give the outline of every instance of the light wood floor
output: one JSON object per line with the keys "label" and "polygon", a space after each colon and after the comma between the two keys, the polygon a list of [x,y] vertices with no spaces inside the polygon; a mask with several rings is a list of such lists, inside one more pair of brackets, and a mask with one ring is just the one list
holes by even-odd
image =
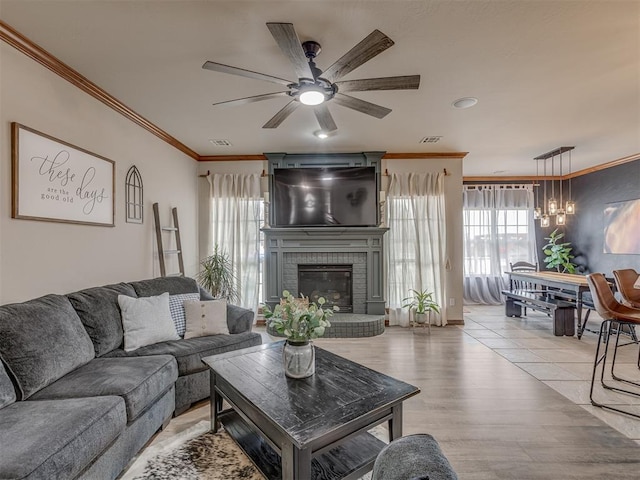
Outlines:
{"label": "light wood floor", "polygon": [[[422,393],[406,401],[404,411],[404,434],[427,432],[434,435],[462,480],[499,479],[640,479],[640,420],[592,407],[588,399],[589,380],[597,336],[587,332],[582,339],[553,336],[549,318],[535,312],[522,319],[504,317],[502,307],[465,307],[465,326],[433,327],[430,336],[413,334],[409,329],[390,327],[380,336],[362,339],[317,339],[316,345],[417,386]],[[172,422],[168,428],[154,439],[155,443],[209,417],[208,403],[203,402]],[[629,347],[618,360],[624,372],[640,381],[640,373],[636,366],[637,347]],[[600,392],[601,398],[622,402],[636,402],[640,411],[640,401]],[[590,320],[590,325],[597,328],[598,322]]]}

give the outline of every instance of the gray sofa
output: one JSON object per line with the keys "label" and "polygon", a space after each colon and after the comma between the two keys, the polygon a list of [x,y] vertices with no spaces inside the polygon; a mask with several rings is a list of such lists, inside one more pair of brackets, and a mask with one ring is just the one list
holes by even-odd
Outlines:
{"label": "gray sofa", "polygon": [[172,295],[191,293],[203,300],[213,298],[198,288],[193,278],[165,277],[156,279],[91,288],[66,295],[49,295],[22,303],[0,306],[0,479],[114,479],[149,440],[173,415],[187,409],[192,403],[209,397],[209,373],[201,361],[202,357],[260,344],[262,336],[251,331],[253,312],[234,306],[227,306],[228,335],[215,335],[157,343],[127,352],[122,348],[123,332],[118,295],[137,297],[153,296],[168,292]]}

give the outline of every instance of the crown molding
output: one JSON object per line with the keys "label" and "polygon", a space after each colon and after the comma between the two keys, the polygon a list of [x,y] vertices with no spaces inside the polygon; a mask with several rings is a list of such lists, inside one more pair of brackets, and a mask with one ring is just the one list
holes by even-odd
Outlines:
{"label": "crown molding", "polygon": [[635,154],[624,157],[596,166],[587,168],[561,176],[557,175],[553,176],[550,175],[546,176],[463,176],[463,182],[503,182],[526,181],[559,180],[566,180],[589,174],[617,166],[634,161],[640,160],[640,153]]}
{"label": "crown molding", "polygon": [[[385,153],[381,158],[385,160],[424,159],[463,159],[469,152],[408,152],[406,153]],[[259,155],[213,155],[199,156],[197,161],[209,161],[213,162],[220,161],[229,161],[268,160],[265,155],[257,154]]]}
{"label": "crown molding", "polygon": [[75,70],[24,36],[0,19],[0,39],[69,82],[78,88],[101,102],[182,152],[194,159],[198,159],[199,155],[194,151],[118,100]]}
{"label": "crown molding", "polygon": [[[124,104],[94,83],[4,22],[0,19],[0,39],[69,82],[78,88],[114,110],[188,156],[198,161],[233,161],[266,160],[265,155],[200,155],[190,148]],[[429,159],[464,159],[469,152],[406,152],[404,153],[385,153],[382,158],[386,160]],[[616,160],[568,174],[561,177],[557,176],[553,179],[568,179],[592,173],[640,159],[640,152]],[[540,176],[516,176],[502,177],[468,176],[463,177],[463,181],[473,182],[478,181],[528,181],[539,180]]]}

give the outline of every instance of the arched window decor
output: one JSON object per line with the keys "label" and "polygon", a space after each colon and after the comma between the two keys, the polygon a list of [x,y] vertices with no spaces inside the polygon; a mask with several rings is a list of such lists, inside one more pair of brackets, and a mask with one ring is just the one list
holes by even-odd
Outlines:
{"label": "arched window decor", "polygon": [[140,173],[134,164],[128,171],[125,179],[126,222],[143,224],[143,183]]}

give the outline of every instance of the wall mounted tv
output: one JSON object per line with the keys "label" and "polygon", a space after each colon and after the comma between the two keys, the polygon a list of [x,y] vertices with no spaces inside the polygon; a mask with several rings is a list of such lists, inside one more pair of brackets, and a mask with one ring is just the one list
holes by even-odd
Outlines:
{"label": "wall mounted tv", "polygon": [[310,167],[308,168],[298,168],[274,169],[273,207],[275,227],[302,226],[377,226],[377,185],[375,167]]}

